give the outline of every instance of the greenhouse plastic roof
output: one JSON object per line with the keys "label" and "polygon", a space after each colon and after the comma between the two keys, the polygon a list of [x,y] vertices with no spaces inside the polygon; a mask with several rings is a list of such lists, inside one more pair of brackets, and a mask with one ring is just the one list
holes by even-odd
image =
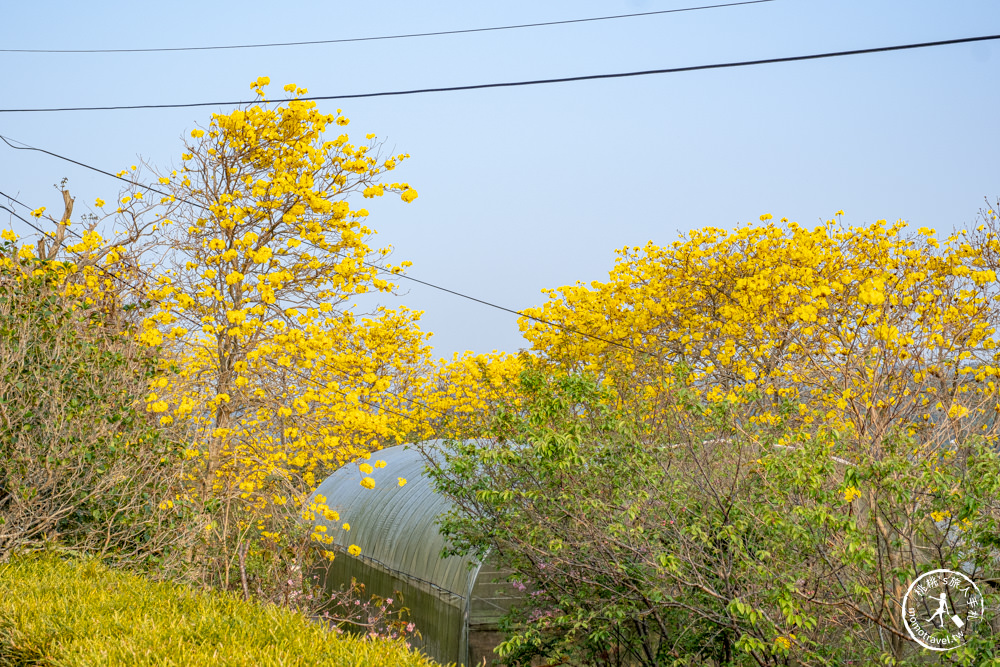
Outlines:
{"label": "greenhouse plastic roof", "polygon": [[[327,534],[334,538],[332,546],[337,552],[337,558],[353,558],[344,551],[353,543],[362,549],[360,559],[378,564],[398,576],[424,583],[438,590],[467,600],[478,562],[468,557],[439,557],[447,543],[437,527],[437,517],[454,506],[448,498],[435,492],[430,479],[424,471],[425,460],[421,452],[409,445],[401,445],[374,452],[368,463],[374,465],[376,460],[385,460],[385,468],[376,468],[370,476],[377,482],[373,489],[365,489],[360,482],[366,476],[359,471],[357,463],[347,465],[337,470],[321,483],[314,494],[325,496],[327,506],[339,513],[340,521],[330,521],[318,516],[315,524],[327,526]],[[398,486],[397,477],[405,478],[408,482],[402,487]],[[350,523],[349,532],[341,528],[342,523]]]}

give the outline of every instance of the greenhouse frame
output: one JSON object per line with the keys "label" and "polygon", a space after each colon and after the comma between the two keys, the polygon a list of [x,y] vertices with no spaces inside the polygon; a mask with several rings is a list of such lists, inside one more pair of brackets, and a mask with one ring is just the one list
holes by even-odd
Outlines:
{"label": "greenhouse frame", "polygon": [[[494,657],[493,648],[502,640],[496,624],[520,595],[512,584],[504,581],[505,575],[488,558],[482,562],[467,556],[440,556],[448,543],[437,526],[439,516],[454,507],[450,499],[436,492],[425,470],[426,459],[414,445],[400,445],[378,451],[371,460],[382,460],[387,464],[371,473],[377,484],[370,490],[360,484],[364,476],[354,464],[335,470],[317,489],[313,497],[323,496],[328,507],[340,514],[337,522],[316,515],[315,525],[323,526],[334,541],[324,548],[335,551],[335,559],[320,574],[326,589],[332,592],[350,584],[353,577],[365,585],[365,593],[387,598],[400,597],[421,636],[410,642],[438,662],[471,665],[490,664]],[[347,548],[354,543],[363,551],[356,557],[347,554]],[[344,522],[351,524],[349,532],[341,528]],[[397,483],[397,478],[408,480],[403,487]]]}

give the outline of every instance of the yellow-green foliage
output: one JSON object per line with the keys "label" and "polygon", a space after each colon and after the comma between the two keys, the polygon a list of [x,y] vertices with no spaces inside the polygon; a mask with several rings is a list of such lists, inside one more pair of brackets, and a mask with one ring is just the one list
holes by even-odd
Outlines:
{"label": "yellow-green foliage", "polygon": [[337,635],[298,614],[275,606],[251,604],[228,594],[198,592],[175,584],[150,582],[138,576],[109,569],[94,561],[65,561],[53,556],[22,558],[0,566],[0,665],[43,665],[50,667],[163,665],[168,666],[241,665],[252,666],[354,666],[431,667],[436,663],[398,643]]}

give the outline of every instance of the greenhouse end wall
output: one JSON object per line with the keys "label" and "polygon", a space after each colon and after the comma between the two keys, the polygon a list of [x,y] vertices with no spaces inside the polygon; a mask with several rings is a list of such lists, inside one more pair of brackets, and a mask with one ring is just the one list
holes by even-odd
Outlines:
{"label": "greenhouse end wall", "polygon": [[[496,624],[518,598],[518,593],[489,557],[484,563],[462,556],[441,557],[448,543],[438,530],[438,517],[453,507],[449,499],[435,492],[428,476],[424,473],[425,460],[419,449],[404,445],[378,451],[372,459],[386,461],[386,466],[374,469],[375,488],[368,489],[359,484],[363,476],[354,464],[334,471],[318,488],[313,498],[322,497],[329,508],[337,512],[339,519],[316,518],[315,524],[325,526],[333,542],[327,547],[337,555],[328,567],[316,573],[330,592],[351,585],[352,578],[366,585],[365,594],[397,599],[410,611],[410,618],[422,636],[410,643],[440,662],[469,665],[490,664],[494,658],[493,648],[502,640]],[[345,551],[353,543],[362,549],[356,558]],[[398,477],[408,480],[404,487],[397,484]],[[343,530],[343,523],[350,523],[350,530]]]}
{"label": "greenhouse end wall", "polygon": [[445,596],[428,591],[426,586],[421,586],[391,574],[381,568],[341,553],[328,567],[318,572],[326,590],[333,592],[351,583],[352,578],[365,585],[365,597],[373,594],[383,598],[392,598],[397,605],[408,609],[408,620],[415,624],[421,636],[408,638],[410,644],[441,663],[475,664],[467,661],[463,639],[465,625],[464,612],[464,599],[448,601]]}

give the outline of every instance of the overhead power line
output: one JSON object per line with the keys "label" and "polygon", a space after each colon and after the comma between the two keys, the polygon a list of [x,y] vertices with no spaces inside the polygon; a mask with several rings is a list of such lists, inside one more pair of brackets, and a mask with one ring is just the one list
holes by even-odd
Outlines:
{"label": "overhead power line", "polygon": [[[391,275],[424,285],[495,309],[529,319],[533,321],[639,354],[655,356],[646,351],[615,340],[592,334],[555,322],[527,315],[519,311],[445,287],[421,280],[402,273],[396,273],[380,265],[364,262],[365,265]],[[0,135],[0,139],[9,147],[18,150],[34,150],[58,159],[86,168],[95,172],[169,197],[169,194],[153,187],[135,183],[110,172],[47,150],[33,147],[18,141],[23,146],[15,146],[10,138]],[[206,206],[187,199],[180,199],[186,203],[204,210],[210,210]],[[10,197],[6,197],[26,208],[26,205]],[[18,217],[25,220],[9,209],[4,208]],[[39,232],[38,228],[31,225]]]}
{"label": "overhead power line", "polygon": [[[37,226],[19,214],[11,208],[5,205],[0,205],[0,210],[6,211],[26,224],[37,232],[44,235],[46,233]],[[8,197],[1,192],[0,192],[1,196]]]}
{"label": "overhead power line", "polygon": [[[40,234],[47,236],[46,232],[30,221],[20,215],[12,209],[6,206],[0,205],[0,209],[5,210],[26,224]],[[30,211],[35,210],[12,196],[0,190],[0,196]],[[69,233],[74,235],[78,238],[82,238],[79,233],[72,229],[67,229]]]}
{"label": "overhead power line", "polygon": [[[365,262],[365,265],[445,292],[514,314],[525,316],[532,320],[576,333],[583,336],[592,338],[642,354],[649,353],[626,346],[616,342],[593,336],[577,330],[534,317],[523,315],[517,311],[499,306],[486,301],[403,274],[393,273],[383,267]],[[447,412],[400,393],[387,390],[381,392],[446,417],[453,416]],[[374,407],[383,412],[414,421],[433,428],[433,424],[404,413],[398,412],[384,406],[365,403],[369,407]],[[7,211],[27,224],[45,237],[45,232],[7,206],[0,205],[0,210]],[[33,210],[30,206],[1,191],[0,196],[26,209]],[[352,396],[347,392],[337,388],[332,389],[346,397]],[[126,281],[126,285],[138,291],[138,287]],[[60,156],[52,153],[47,153],[58,157]],[[159,299],[152,302],[160,303]],[[103,170],[96,170],[103,174]]]}
{"label": "overhead power line", "polygon": [[[451,416],[446,412],[400,393],[387,390],[381,392],[423,408],[429,411],[436,412],[446,417]],[[0,204],[0,210],[6,211],[29,226],[44,237],[49,236],[46,232],[30,221],[20,215],[10,207]],[[365,403],[370,407],[374,407],[386,413],[417,421],[423,424],[434,427],[429,422],[425,422],[405,413],[396,412],[384,406]],[[0,196],[28,210],[35,210],[29,206],[0,190]],[[346,397],[350,397],[349,393],[337,388],[331,388]],[[136,291],[141,291],[138,287],[126,281],[121,281]],[[68,230],[79,238],[79,234],[73,230]],[[151,300],[156,303],[161,303],[161,300]],[[332,368],[328,363],[326,365]]]}
{"label": "overhead power line", "polygon": [[[171,194],[149,185],[134,182],[119,175],[78,161],[40,148],[34,147],[6,136],[0,134],[0,140],[9,147],[15,150],[25,150],[39,152],[56,158],[123,182],[133,186],[168,197],[175,196]],[[207,210],[207,207],[187,199],[179,198],[179,200],[194,206],[198,206]],[[22,145],[18,146],[10,142],[14,142]]]}
{"label": "overhead power line", "polygon": [[[14,197],[5,193],[2,191],[0,191],[0,197],[3,197],[12,202],[30,211],[35,209],[32,209],[25,204]],[[16,213],[13,214],[20,218],[20,216]],[[42,231],[36,227],[34,228],[38,231]],[[27,223],[30,225],[32,223]]]}
{"label": "overhead power line", "polygon": [[581,331],[577,329],[539,318],[493,303],[447,288],[418,279],[402,273],[395,273],[380,266],[365,262],[364,265],[398,277],[484,305],[546,325],[550,326],[640,354],[653,356],[650,352],[609,339]]}
{"label": "overhead power line", "polygon": [[[1000,34],[927,42],[772,58],[624,72],[517,81],[364,93],[300,97],[295,99],[309,101],[323,101],[370,98],[517,87],[646,76],[785,63],[927,48],[1000,39]],[[0,113],[60,112],[165,109],[205,107],[244,106],[279,103],[286,100],[245,100],[205,102],[78,107],[0,108]]]}
{"label": "overhead power line", "polygon": [[142,48],[83,49],[0,49],[0,53],[76,54],[141,53],[250,49],[320,45],[415,38],[510,30],[603,21],[687,12],[767,3],[775,0],[744,0],[744,1],[634,13],[551,21],[476,28],[362,37],[291,42],[182,47]]}

